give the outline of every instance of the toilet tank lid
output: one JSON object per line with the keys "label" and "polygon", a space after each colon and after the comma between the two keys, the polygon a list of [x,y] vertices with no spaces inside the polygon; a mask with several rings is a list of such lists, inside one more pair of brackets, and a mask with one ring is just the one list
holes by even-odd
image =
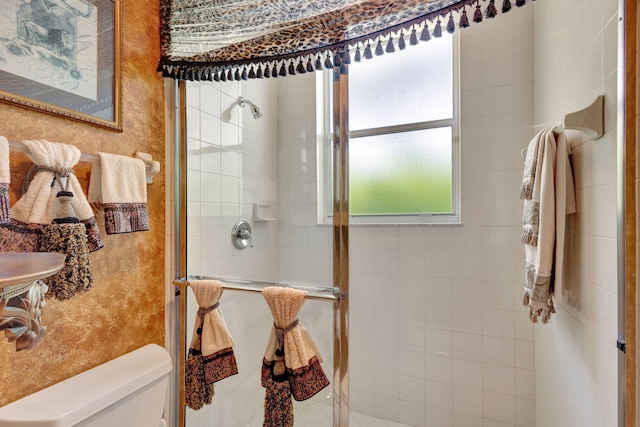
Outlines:
{"label": "toilet tank lid", "polygon": [[145,346],[44,389],[0,408],[0,426],[23,426],[56,427],[73,425],[94,414],[141,388],[170,373],[172,368],[170,356],[165,349],[155,344],[150,344]]}

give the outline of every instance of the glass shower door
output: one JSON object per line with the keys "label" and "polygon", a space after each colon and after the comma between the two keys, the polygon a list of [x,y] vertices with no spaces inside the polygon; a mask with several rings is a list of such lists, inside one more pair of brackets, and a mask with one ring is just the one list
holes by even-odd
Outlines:
{"label": "glass shower door", "polygon": [[[333,286],[333,230],[331,226],[318,224],[316,186],[315,77],[303,75],[281,79],[257,80],[237,82],[185,82],[182,91],[184,132],[181,168],[185,182],[182,200],[185,222],[181,233],[186,254],[180,300],[181,350],[187,352],[192,336],[198,306],[187,281],[199,278],[219,279],[226,285],[220,301],[220,308],[234,342],[234,350],[239,373],[216,383],[213,402],[196,411],[185,407],[178,420],[188,427],[212,426],[229,427],[262,426],[265,391],[260,382],[262,360],[273,322],[272,316],[260,291],[267,286],[290,286],[309,291],[298,320],[309,330],[323,359],[322,369],[333,383],[335,337],[334,314],[339,293]],[[334,389],[332,384],[307,401],[294,402],[294,426],[334,426]]]}

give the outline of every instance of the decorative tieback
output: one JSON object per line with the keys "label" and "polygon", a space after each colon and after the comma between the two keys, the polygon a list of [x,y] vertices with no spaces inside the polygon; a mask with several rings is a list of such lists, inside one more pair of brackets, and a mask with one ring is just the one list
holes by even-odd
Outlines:
{"label": "decorative tieback", "polygon": [[298,325],[300,319],[296,319],[284,328],[278,327],[274,322],[274,328],[277,340],[278,345],[275,352],[276,359],[272,371],[272,377],[274,381],[282,381],[286,380],[286,369],[284,359],[284,337],[286,333],[290,331]]}
{"label": "decorative tieback", "polygon": [[201,324],[201,325],[197,330],[198,335],[202,336],[202,325],[204,322],[204,316],[208,313],[218,308],[220,304],[219,300],[218,302],[217,302],[213,305],[209,307],[205,308],[199,308],[197,313],[200,318]]}
{"label": "decorative tieback", "polygon": [[[55,167],[38,165],[33,165],[27,174],[23,183],[22,192],[23,196],[27,191],[29,186],[33,178],[37,173],[42,172],[49,172],[53,174],[54,178],[51,184],[52,188],[57,180],[60,188],[65,191],[68,191],[69,185],[69,176],[74,173],[72,168]],[[62,184],[62,178],[65,178],[65,185]]]}
{"label": "decorative tieback", "polygon": [[201,355],[202,353],[201,347],[202,333],[202,326],[204,323],[204,316],[208,313],[218,308],[220,304],[219,300],[218,302],[209,307],[205,308],[198,308],[197,315],[199,316],[201,325],[196,330],[200,343],[200,349],[190,348],[189,350],[189,354],[194,355]]}

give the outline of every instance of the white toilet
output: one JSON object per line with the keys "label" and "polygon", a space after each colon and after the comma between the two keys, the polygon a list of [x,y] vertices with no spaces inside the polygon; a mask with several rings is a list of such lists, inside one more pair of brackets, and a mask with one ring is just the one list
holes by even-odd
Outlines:
{"label": "white toilet", "polygon": [[162,417],[167,387],[172,366],[170,356],[164,348],[154,344],[150,344],[143,347],[0,408],[0,427],[26,426],[49,427],[68,427],[72,426],[93,427],[157,427],[166,425]]}

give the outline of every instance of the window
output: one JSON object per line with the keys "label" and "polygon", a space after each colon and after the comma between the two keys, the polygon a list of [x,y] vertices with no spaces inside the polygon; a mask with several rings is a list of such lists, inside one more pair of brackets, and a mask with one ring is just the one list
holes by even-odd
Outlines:
{"label": "window", "polygon": [[[453,36],[446,34],[441,37],[396,52],[349,64],[349,112],[350,140],[349,144],[350,212],[353,223],[460,223],[458,192],[457,71]],[[324,102],[324,113],[331,119],[332,102]],[[332,135],[328,135],[325,154],[330,155]],[[327,206],[331,207],[331,194],[326,194]],[[331,190],[330,181],[325,181],[324,188]],[[329,73],[325,80],[325,89],[331,78]],[[333,175],[330,170],[324,170],[329,178]],[[330,168],[332,162],[326,160],[325,164]],[[333,129],[329,122],[324,129]]]}

